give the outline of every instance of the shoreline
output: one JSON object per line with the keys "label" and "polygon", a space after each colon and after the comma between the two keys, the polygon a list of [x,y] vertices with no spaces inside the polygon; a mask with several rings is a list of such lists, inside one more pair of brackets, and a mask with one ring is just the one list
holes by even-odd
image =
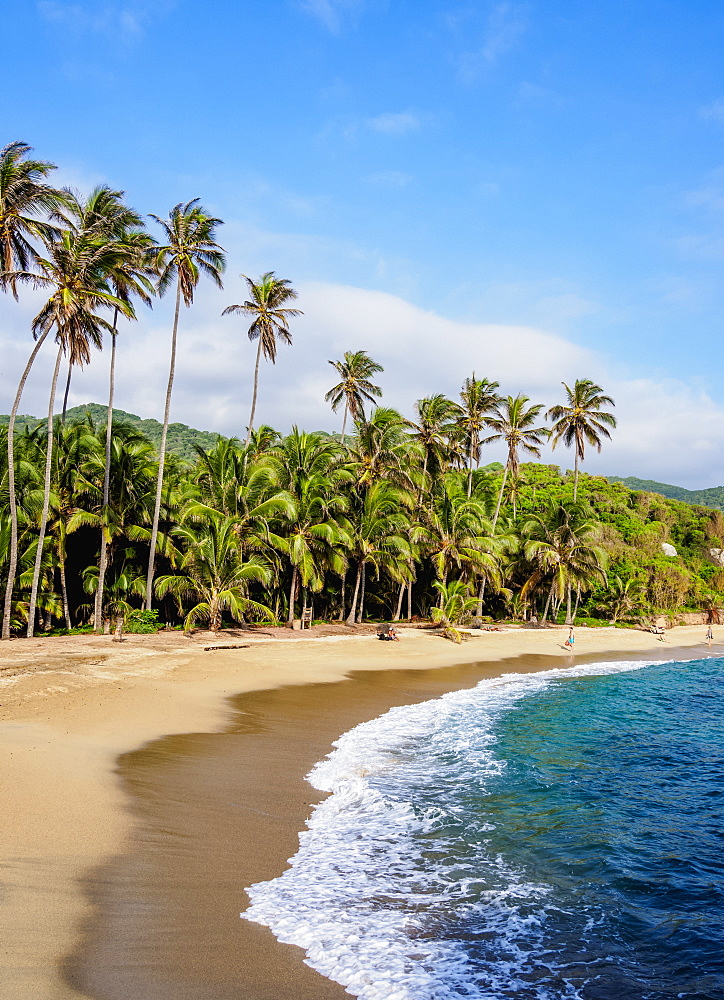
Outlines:
{"label": "shoreline", "polygon": [[[183,810],[168,792],[176,763],[194,758],[195,766],[175,775],[189,804],[220,771],[237,784],[235,807],[214,815],[230,854],[219,869],[218,851],[204,854],[205,870],[216,878],[188,882],[174,913],[191,912],[173,926],[175,935],[154,937],[141,903],[121,921],[128,935],[145,928],[133,946],[144,958],[129,967],[148,976],[150,939],[175,956],[175,969],[205,926],[211,966],[191,954],[186,984],[204,967],[203,982],[226,965],[239,941],[239,924],[248,946],[242,965],[231,973],[235,990],[244,975],[249,999],[342,997],[349,994],[303,965],[299,948],[278,944],[268,930],[238,918],[246,903],[243,887],[279,875],[296,849],[296,837],[318,795],[302,778],[342,732],[396,704],[409,704],[524,666],[527,671],[600,659],[718,655],[703,643],[701,626],[674,628],[666,645],[647,633],[617,629],[577,629],[577,653],[567,656],[562,649],[565,629],[482,633],[459,647],[425,631],[403,628],[401,643],[378,643],[373,635],[265,638],[242,634],[243,648],[206,652],[204,646],[225,644],[204,634],[191,641],[176,635],[134,636],[119,646],[106,637],[21,640],[0,646],[0,794],[8,807],[2,823],[5,860],[0,911],[6,932],[0,965],[0,982],[15,1000],[77,1000],[94,996],[113,997],[103,976],[119,964],[119,923],[109,936],[108,912],[129,909],[118,885],[129,886],[129,859],[139,864],[139,837],[154,828],[143,802],[154,766],[162,776],[152,797],[167,830],[184,821],[194,826],[181,841],[202,850],[211,833],[208,813],[231,790],[222,784],[204,810]],[[151,881],[168,902],[178,891],[179,861],[174,868],[155,872]],[[209,758],[208,744],[223,744],[233,763],[209,772],[197,763]],[[225,891],[228,897],[223,948],[213,909]],[[218,993],[203,993],[209,1000],[233,995],[231,984],[221,975]],[[153,1000],[167,996],[159,982],[155,994],[139,982],[137,995]],[[174,998],[200,996],[175,981]],[[186,876],[191,877],[200,857],[184,857]],[[139,764],[145,776],[140,798],[135,774]],[[250,740],[263,750],[245,756]],[[198,894],[205,884],[215,888],[211,895]],[[244,865],[229,863],[243,855]],[[161,897],[149,909],[157,913]],[[279,724],[281,705],[287,713]]]}

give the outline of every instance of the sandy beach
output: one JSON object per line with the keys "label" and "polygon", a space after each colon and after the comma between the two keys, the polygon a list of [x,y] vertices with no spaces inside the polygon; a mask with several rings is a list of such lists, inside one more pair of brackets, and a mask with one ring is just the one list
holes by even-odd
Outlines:
{"label": "sandy beach", "polygon": [[485,631],[458,646],[429,632],[403,627],[399,643],[378,643],[371,628],[352,635],[341,626],[301,634],[284,631],[200,633],[189,639],[178,633],[128,637],[121,645],[104,635],[11,641],[0,646],[0,781],[2,861],[0,995],[17,1000],[203,1000],[342,997],[348,994],[304,965],[301,950],[278,944],[268,930],[238,919],[247,902],[243,887],[280,874],[297,845],[297,837],[317,793],[302,778],[342,732],[396,704],[417,702],[509,670],[527,671],[600,658],[718,654],[720,646],[707,651],[701,626],[671,629],[665,644],[645,632],[619,629],[578,629],[575,657],[563,650],[566,629]]}

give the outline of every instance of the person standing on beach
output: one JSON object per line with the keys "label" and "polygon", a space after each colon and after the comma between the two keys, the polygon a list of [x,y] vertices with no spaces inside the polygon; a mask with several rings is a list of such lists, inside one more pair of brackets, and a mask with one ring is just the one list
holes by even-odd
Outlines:
{"label": "person standing on beach", "polygon": [[572,651],[574,647],[575,638],[573,626],[571,626],[569,631],[569,635],[564,645],[568,647]]}
{"label": "person standing on beach", "polygon": [[710,624],[707,629],[706,636],[707,644],[710,648],[713,640],[713,632]]}

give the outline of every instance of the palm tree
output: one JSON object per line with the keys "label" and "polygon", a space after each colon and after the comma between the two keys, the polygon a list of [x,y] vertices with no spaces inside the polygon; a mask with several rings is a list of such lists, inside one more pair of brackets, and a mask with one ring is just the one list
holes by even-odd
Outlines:
{"label": "palm tree", "polygon": [[355,422],[364,420],[364,402],[375,403],[375,397],[382,397],[382,389],[371,382],[371,378],[376,374],[385,371],[383,367],[372,359],[364,350],[355,352],[345,352],[343,361],[329,361],[341,377],[341,381],[325,394],[325,401],[330,402],[334,413],[344,401],[344,413],[341,440],[344,445],[347,418],[349,414]]}
{"label": "palm tree", "polygon": [[57,381],[61,358],[65,354],[73,364],[83,365],[90,362],[90,346],[102,347],[102,333],[111,331],[111,324],[98,314],[98,310],[118,308],[124,315],[133,316],[132,307],[112,294],[109,288],[108,275],[118,258],[118,249],[115,244],[97,239],[95,234],[86,230],[73,228],[62,231],[58,239],[47,244],[46,256],[35,255],[38,274],[33,278],[36,284],[54,289],[49,299],[33,321],[33,335],[41,344],[53,329],[56,333],[56,341],[59,345],[49,399],[44,500],[40,523],[39,538],[28,617],[28,637],[33,635],[35,603],[41,566],[43,545],[48,516],[54,428],[53,415]]}
{"label": "palm tree", "polygon": [[407,423],[395,409],[377,406],[368,419],[357,422],[357,436],[349,454],[351,467],[354,471],[357,486],[363,490],[376,481],[384,478],[394,485],[411,493],[417,492],[421,482],[419,463],[423,456],[421,446],[406,433]]}
{"label": "palm tree", "polygon": [[291,346],[292,338],[289,328],[289,318],[303,314],[300,310],[286,307],[285,303],[296,299],[298,293],[292,288],[289,279],[277,279],[274,272],[265,272],[256,283],[246,275],[241,275],[247,283],[250,298],[241,304],[230,305],[223,310],[222,315],[238,313],[253,316],[253,321],[248,331],[249,341],[258,340],[258,345],[255,366],[253,394],[246,445],[250,441],[254,420],[257,399],[259,368],[261,355],[275,364],[278,340]]}
{"label": "palm tree", "polygon": [[566,383],[562,383],[567,395],[567,405],[551,407],[546,414],[546,418],[552,421],[553,449],[561,439],[567,447],[575,446],[574,494],[573,498],[576,502],[579,467],[579,462],[584,460],[586,442],[601,451],[603,437],[610,439],[611,435],[608,428],[615,428],[617,424],[615,417],[601,407],[616,405],[611,397],[604,394],[602,388],[588,379],[580,379],[575,382],[572,390]]}
{"label": "palm tree", "polygon": [[245,560],[236,535],[234,519],[203,505],[195,505],[184,524],[175,528],[173,533],[184,543],[185,551],[180,567],[186,573],[162,576],[156,581],[156,594],[160,599],[169,593],[180,599],[190,594],[201,599],[185,616],[184,629],[188,632],[197,620],[206,620],[212,632],[221,629],[223,612],[226,608],[236,620],[241,622],[248,612],[268,621],[273,619],[273,614],[267,607],[248,598],[247,591],[249,582],[267,583],[271,574],[269,564],[254,554]]}
{"label": "palm tree", "polygon": [[295,600],[299,582],[305,590],[319,591],[323,586],[325,569],[330,569],[340,576],[346,571],[346,561],[340,550],[350,542],[342,518],[349,504],[342,487],[351,480],[350,472],[341,465],[342,456],[336,444],[317,435],[301,432],[295,427],[278,447],[271,449],[267,459],[275,470],[281,487],[291,499],[292,507],[286,523],[280,526],[280,535],[272,536],[272,542],[289,558],[292,568],[288,607],[288,622],[293,622]]}
{"label": "palm tree", "polygon": [[408,578],[409,574],[408,564],[412,554],[409,538],[410,520],[405,508],[410,504],[409,496],[383,480],[374,483],[365,492],[359,511],[355,511],[351,555],[358,565],[351,606],[347,620],[348,624],[363,620],[367,566],[372,564],[378,577],[383,568],[391,579],[399,583]]}
{"label": "palm tree", "polygon": [[471,496],[473,464],[479,462],[481,441],[480,436],[487,420],[487,416],[502,401],[497,392],[500,383],[476,379],[474,371],[472,377],[465,380],[460,394],[461,404],[458,422],[465,435],[467,447],[468,471],[467,494]]}
{"label": "palm tree", "polygon": [[[38,216],[54,214],[63,201],[63,194],[44,182],[44,178],[56,167],[53,163],[28,158],[33,148],[17,140],[0,150],[0,287],[9,288],[17,300],[17,280],[31,280],[30,266],[35,262],[37,250],[31,240],[54,239],[58,228]],[[10,513],[9,568],[5,599],[1,638],[10,638],[10,620],[13,590],[18,563],[18,520],[15,481],[14,434],[17,412],[27,378],[42,344],[42,339],[32,351],[20,380],[11,412],[7,436],[8,472],[8,488]]]}
{"label": "palm tree", "polygon": [[456,447],[456,420],[461,414],[461,407],[443,394],[438,394],[418,400],[415,404],[417,422],[410,421],[406,424],[413,430],[412,438],[424,449],[423,470],[423,484],[429,471],[433,474],[446,470],[449,465],[449,455]]}
{"label": "palm tree", "polygon": [[494,415],[487,418],[487,424],[496,432],[485,439],[484,443],[501,440],[507,444],[508,453],[502,481],[493,520],[493,531],[496,527],[508,475],[517,478],[519,469],[519,450],[540,458],[540,450],[550,433],[545,426],[534,426],[542,408],[542,404],[527,405],[530,401],[528,396],[520,394],[515,397],[509,396],[499,402],[495,408]]}
{"label": "palm tree", "polygon": [[202,273],[208,276],[219,288],[223,288],[221,277],[225,267],[224,251],[215,241],[215,231],[222,221],[207,214],[200,204],[198,198],[185,203],[179,203],[171,211],[167,220],[150,215],[162,228],[166,242],[157,250],[156,261],[158,272],[157,293],[163,295],[176,281],[176,297],[170,363],[161,440],[159,448],[159,464],[155,505],[152,525],[145,598],[145,610],[151,610],[156,550],[163,485],[166,445],[175,368],[178,325],[182,297],[187,309],[193,302],[194,292]]}
{"label": "palm tree", "polygon": [[571,623],[571,591],[574,584],[582,588],[590,585],[593,580],[606,581],[606,553],[598,543],[598,524],[592,519],[590,509],[576,502],[551,503],[543,515],[534,515],[523,525],[521,534],[524,539],[523,552],[526,559],[535,566],[535,570],[522,589],[523,597],[532,592],[545,578],[551,581],[542,620],[546,620],[551,600],[555,597],[558,607],[567,594],[566,623]]}
{"label": "palm tree", "polygon": [[467,623],[470,619],[476,604],[476,599],[470,596],[466,585],[459,579],[446,584],[435,580],[432,585],[438,590],[440,597],[438,606],[431,609],[431,617],[434,623],[442,628],[444,636],[459,644],[462,640],[462,634],[456,626]]}

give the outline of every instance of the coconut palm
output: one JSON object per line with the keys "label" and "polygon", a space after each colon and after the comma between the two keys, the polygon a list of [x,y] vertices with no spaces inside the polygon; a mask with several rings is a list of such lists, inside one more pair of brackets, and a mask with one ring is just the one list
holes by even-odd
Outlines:
{"label": "coconut palm", "polygon": [[158,534],[171,398],[174,380],[180,307],[182,299],[187,308],[192,305],[195,291],[202,274],[210,278],[219,288],[223,288],[221,277],[225,267],[224,251],[215,241],[216,228],[223,223],[205,212],[197,198],[186,203],[179,203],[171,211],[167,220],[151,214],[151,217],[161,226],[166,243],[157,249],[155,264],[159,275],[156,288],[159,295],[164,295],[175,281],[176,287],[176,299],[172,334],[170,363],[161,440],[159,448],[159,463],[155,505],[152,525],[145,597],[145,610],[151,610],[157,539]]}
{"label": "coconut palm", "polygon": [[325,401],[330,402],[334,413],[344,402],[344,413],[341,440],[344,445],[348,414],[355,422],[364,420],[364,402],[375,403],[375,397],[382,397],[382,390],[370,380],[374,375],[384,371],[383,367],[372,359],[364,350],[355,352],[345,352],[343,361],[329,361],[341,377],[341,381],[325,394]]}
{"label": "coconut palm", "polygon": [[456,421],[461,415],[461,407],[443,394],[438,394],[418,400],[415,404],[417,422],[410,421],[406,423],[413,432],[411,436],[424,449],[423,470],[423,482],[429,472],[435,476],[449,467],[451,453],[457,450],[457,426]]}
{"label": "coconut palm", "polygon": [[545,580],[551,580],[542,619],[546,620],[551,600],[555,599],[558,607],[567,594],[566,622],[571,623],[571,592],[574,585],[583,588],[595,581],[606,581],[606,553],[598,543],[598,526],[587,507],[576,502],[550,503],[543,515],[534,515],[522,526],[521,535],[524,539],[523,555],[535,568],[522,590],[524,598]]}
{"label": "coconut palm", "polygon": [[347,620],[348,624],[363,620],[367,566],[372,565],[378,578],[382,570],[394,581],[400,583],[409,577],[409,563],[412,553],[409,537],[411,524],[406,509],[410,503],[409,495],[383,480],[373,483],[365,493],[353,519],[351,557],[356,563],[357,571],[351,606]]}
{"label": "coconut palm", "polygon": [[108,276],[119,258],[119,248],[114,242],[99,239],[91,230],[70,228],[61,232],[59,238],[48,243],[44,256],[37,254],[35,284],[53,290],[33,322],[32,333],[40,344],[54,330],[58,349],[49,398],[44,499],[39,531],[39,542],[29,606],[28,636],[33,635],[35,603],[42,558],[42,551],[48,516],[54,428],[53,413],[60,362],[64,354],[72,364],[83,365],[90,361],[91,346],[101,349],[103,333],[111,331],[112,325],[99,312],[104,309],[118,309],[123,315],[133,316],[133,307],[111,293]]}
{"label": "coconut palm", "polygon": [[433,587],[439,591],[439,605],[431,609],[431,617],[434,623],[442,628],[444,636],[459,644],[462,640],[462,634],[457,626],[465,624],[469,622],[476,604],[476,599],[471,597],[465,584],[459,579],[446,584],[437,581],[433,581]]}
{"label": "coconut palm", "polygon": [[296,299],[298,294],[292,287],[289,279],[276,279],[274,271],[263,274],[256,282],[245,275],[241,275],[247,283],[250,298],[241,304],[230,305],[223,310],[222,315],[239,313],[252,316],[253,320],[248,330],[249,341],[258,340],[254,379],[252,402],[246,443],[249,444],[253,427],[257,398],[260,359],[262,355],[274,364],[276,359],[277,340],[291,346],[292,338],[289,328],[289,318],[303,314],[300,310],[289,308],[285,304]]}
{"label": "coconut palm", "polygon": [[407,423],[395,409],[378,406],[371,414],[369,420],[358,421],[356,438],[350,450],[350,465],[354,473],[357,486],[361,489],[368,488],[373,482],[383,479],[413,494],[417,492],[422,482],[419,464],[423,458],[422,447],[407,434]]}
{"label": "coconut palm", "polygon": [[604,394],[602,388],[588,379],[580,379],[575,382],[573,388],[562,382],[567,397],[566,405],[550,407],[545,416],[553,422],[552,433],[552,445],[554,449],[560,440],[568,447],[574,446],[575,452],[574,487],[574,502],[577,498],[577,490],[579,470],[579,462],[584,461],[586,444],[593,446],[600,452],[602,447],[602,438],[611,439],[609,428],[615,428],[617,424],[616,418],[602,407],[608,406],[615,407],[614,399]]}
{"label": "coconut palm", "polygon": [[[49,162],[31,159],[32,147],[18,140],[5,146],[0,152],[0,287],[9,288],[16,300],[18,280],[32,280],[31,269],[38,252],[33,240],[52,240],[58,233],[57,228],[47,220],[63,202],[63,194],[43,181],[56,166]],[[12,407],[7,437],[8,471],[8,487],[10,515],[9,564],[1,637],[9,639],[11,605],[18,558],[18,519],[15,483],[14,433],[17,412],[27,378],[42,344],[35,344],[20,380]]]}
{"label": "coconut palm", "polygon": [[486,438],[483,444],[499,440],[507,445],[508,453],[501,486],[493,519],[493,531],[497,524],[508,475],[517,478],[519,470],[519,450],[540,458],[540,450],[550,433],[545,426],[534,426],[542,409],[542,403],[529,406],[530,398],[520,393],[517,397],[509,396],[499,402],[492,415],[487,418],[488,426],[496,432]]}
{"label": "coconut palm", "polygon": [[155,588],[157,596],[162,599],[167,593],[179,599],[190,595],[200,599],[187,614],[184,621],[184,629],[188,632],[196,621],[207,621],[212,632],[221,629],[223,612],[227,609],[235,620],[242,622],[248,613],[268,622],[273,619],[272,612],[265,606],[248,598],[248,583],[253,582],[267,583],[271,575],[270,567],[266,561],[255,555],[245,559],[239,544],[234,519],[198,503],[187,516],[187,522],[174,529],[174,535],[184,545],[185,551],[180,566],[182,574],[159,576]]}
{"label": "coconut palm", "polygon": [[461,404],[457,421],[464,434],[466,444],[468,467],[467,493],[470,497],[472,489],[472,473],[474,464],[479,463],[481,440],[480,436],[487,421],[487,417],[502,400],[498,393],[499,383],[477,378],[473,372],[472,377],[465,380],[460,394]]}
{"label": "coconut palm", "polygon": [[323,585],[325,570],[329,569],[340,576],[347,570],[342,548],[349,544],[349,536],[342,518],[349,505],[343,486],[351,480],[350,472],[341,465],[342,456],[336,444],[317,435],[301,432],[294,426],[290,435],[268,453],[267,459],[275,470],[281,487],[291,499],[292,509],[286,521],[282,523],[272,541],[287,557],[292,567],[288,606],[288,622],[293,622],[295,602],[299,581],[305,590],[319,591]]}

